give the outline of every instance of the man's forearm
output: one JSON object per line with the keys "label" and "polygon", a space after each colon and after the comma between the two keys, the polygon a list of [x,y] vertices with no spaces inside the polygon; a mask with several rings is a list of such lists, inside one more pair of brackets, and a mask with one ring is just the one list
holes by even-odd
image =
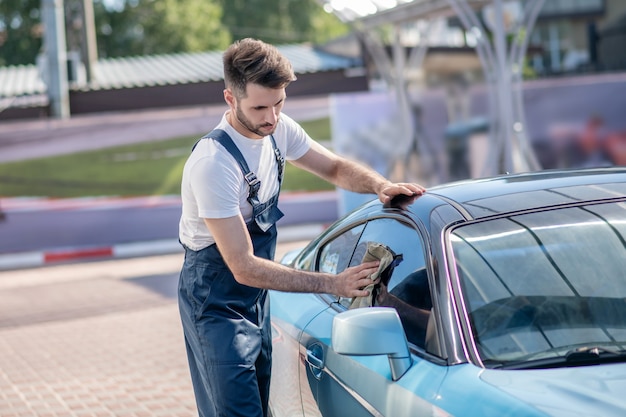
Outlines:
{"label": "man's forearm", "polygon": [[349,268],[337,274],[323,273],[298,270],[252,255],[247,260],[235,263],[231,269],[237,281],[242,284],[259,288],[290,292],[325,293],[346,297],[368,296],[370,292],[365,288],[371,281],[370,276],[379,269],[379,261],[367,262]]}
{"label": "man's forearm", "polygon": [[354,161],[343,159],[337,166],[336,174],[332,182],[337,186],[346,190],[359,193],[369,193],[378,195],[384,186],[390,184],[390,181],[374,170]]}
{"label": "man's forearm", "polygon": [[334,293],[335,289],[333,283],[334,275],[320,273],[296,270],[276,262],[257,257],[249,258],[250,265],[245,266],[240,263],[232,269],[237,281],[242,284],[258,288],[270,289],[288,292]]}

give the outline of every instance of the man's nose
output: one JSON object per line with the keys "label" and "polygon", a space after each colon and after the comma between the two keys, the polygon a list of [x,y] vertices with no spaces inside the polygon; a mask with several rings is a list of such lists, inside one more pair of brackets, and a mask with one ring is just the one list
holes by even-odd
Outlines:
{"label": "man's nose", "polygon": [[272,125],[276,123],[279,117],[280,111],[279,109],[274,108],[270,108],[266,114],[265,118],[266,118],[265,122],[272,124]]}

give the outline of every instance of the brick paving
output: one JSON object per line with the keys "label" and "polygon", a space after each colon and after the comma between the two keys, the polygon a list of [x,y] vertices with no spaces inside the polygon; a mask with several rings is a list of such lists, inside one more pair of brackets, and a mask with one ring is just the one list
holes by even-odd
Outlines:
{"label": "brick paving", "polygon": [[0,417],[90,417],[197,416],[193,393],[188,373],[181,328],[174,294],[181,254],[157,257],[68,265],[20,271],[8,271],[0,274]]}
{"label": "brick paving", "polygon": [[[0,417],[128,417],[161,416],[176,417],[197,416],[187,365],[181,326],[174,292],[182,255],[174,255],[47,266],[22,270],[0,271]],[[0,123],[0,161],[5,162],[115,145],[168,138],[177,135],[206,133],[224,111],[216,108],[171,109],[129,114],[97,115],[61,120],[20,121]],[[328,116],[327,97],[288,101],[286,108],[291,117],[299,121]],[[278,244],[277,259],[287,250],[302,242]]]}
{"label": "brick paving", "polygon": [[[0,272],[0,417],[192,417],[197,415],[187,364],[175,293],[182,254],[57,265],[46,267]],[[303,242],[279,243],[276,259],[280,258],[287,250],[302,246]]]}

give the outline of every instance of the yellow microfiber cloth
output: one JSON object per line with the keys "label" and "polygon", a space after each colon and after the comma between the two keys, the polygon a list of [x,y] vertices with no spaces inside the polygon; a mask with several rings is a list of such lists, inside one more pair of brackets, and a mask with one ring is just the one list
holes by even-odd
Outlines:
{"label": "yellow microfiber cloth", "polygon": [[349,309],[373,306],[373,298],[375,294],[374,290],[376,285],[374,283],[390,266],[395,267],[395,261],[401,259],[401,255],[395,255],[392,250],[385,245],[373,241],[367,242],[367,248],[361,263],[379,260],[380,262],[378,269],[368,277],[372,280],[372,283],[368,285],[364,288],[370,292],[369,296],[359,297],[355,297],[350,304]]}

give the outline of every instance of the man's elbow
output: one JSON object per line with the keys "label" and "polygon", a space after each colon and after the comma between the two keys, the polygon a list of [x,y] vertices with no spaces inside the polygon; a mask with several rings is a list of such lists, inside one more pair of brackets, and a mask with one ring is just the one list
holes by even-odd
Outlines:
{"label": "man's elbow", "polygon": [[258,278],[260,270],[260,265],[253,260],[241,259],[242,258],[228,262],[229,268],[236,282],[242,285],[254,287],[259,287],[259,280]]}

